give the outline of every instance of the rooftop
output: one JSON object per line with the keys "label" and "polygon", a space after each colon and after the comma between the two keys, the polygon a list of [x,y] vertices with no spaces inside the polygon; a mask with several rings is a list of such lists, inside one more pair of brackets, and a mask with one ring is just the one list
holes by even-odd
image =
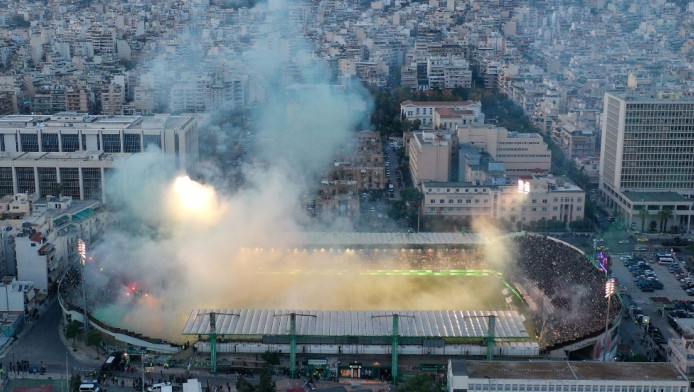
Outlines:
{"label": "rooftop", "polygon": [[465,337],[484,338],[488,332],[488,315],[496,315],[495,333],[497,338],[530,338],[519,314],[515,311],[463,311],[459,310],[437,311],[346,311],[289,310],[279,309],[193,309],[183,330],[183,334],[197,335],[210,333],[210,313],[216,313],[216,332],[221,335],[274,335],[289,336],[291,314],[302,315],[296,318],[296,333],[305,336],[392,336],[392,315],[399,314],[399,335],[405,337]]}
{"label": "rooftop", "polygon": [[651,192],[629,191],[623,191],[623,195],[633,203],[646,202],[680,202],[690,204],[692,203],[691,199],[688,199],[677,193],[671,191]]}
{"label": "rooftop", "polygon": [[605,362],[594,362],[572,361],[568,362],[550,361],[466,361],[469,377],[479,379],[487,377],[494,379],[548,379],[571,380],[626,380],[675,381],[684,380],[683,376],[671,363]]}

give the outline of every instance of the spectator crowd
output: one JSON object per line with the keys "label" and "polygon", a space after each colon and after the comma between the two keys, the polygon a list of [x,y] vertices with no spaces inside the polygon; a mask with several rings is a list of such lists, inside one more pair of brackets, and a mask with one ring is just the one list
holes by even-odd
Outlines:
{"label": "spectator crowd", "polygon": [[[592,265],[585,255],[560,241],[541,236],[530,235],[514,238],[517,248],[515,271],[508,279],[533,284],[546,296],[541,301],[549,300],[548,306],[540,306],[533,316],[538,331],[540,347],[551,348],[604,333],[608,304],[605,294],[605,285],[607,278],[604,272]],[[621,311],[620,301],[612,299],[610,309],[610,320],[614,320]]]}

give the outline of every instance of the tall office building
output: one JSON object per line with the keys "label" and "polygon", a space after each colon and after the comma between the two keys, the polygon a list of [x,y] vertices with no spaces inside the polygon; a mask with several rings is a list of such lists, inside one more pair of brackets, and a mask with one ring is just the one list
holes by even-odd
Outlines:
{"label": "tall office building", "polygon": [[675,225],[689,231],[694,195],[694,100],[661,93],[655,97],[606,92],[604,102],[600,171],[600,190],[606,198],[610,207],[622,212],[629,222],[640,222],[639,209],[645,208],[651,216],[648,221],[659,221],[659,210],[671,210],[672,216],[668,221],[668,227]]}
{"label": "tall office building", "polygon": [[12,115],[0,117],[0,196],[20,193],[37,194],[41,197],[52,195],[57,184],[61,185],[63,194],[76,200],[95,199],[106,202],[104,189],[109,172],[115,168],[119,160],[155,147],[164,154],[173,158],[178,169],[191,169],[198,161],[198,132],[197,117],[188,115],[122,116],[91,116],[83,113],[61,112],[50,116],[22,115]]}

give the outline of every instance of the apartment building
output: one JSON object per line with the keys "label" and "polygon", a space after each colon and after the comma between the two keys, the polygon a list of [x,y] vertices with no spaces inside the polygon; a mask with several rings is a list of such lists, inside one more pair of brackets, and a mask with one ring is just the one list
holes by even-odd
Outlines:
{"label": "apartment building", "polygon": [[452,156],[452,143],[450,139],[450,134],[446,135],[442,133],[422,132],[415,132],[409,140],[408,145],[409,167],[412,178],[414,184],[419,184],[426,181],[446,182],[450,180]]}
{"label": "apartment building", "polygon": [[24,314],[29,314],[36,308],[34,287],[33,282],[17,280],[15,276],[5,275],[0,281],[0,312],[14,312]]}
{"label": "apartment building", "polygon": [[559,221],[567,224],[584,218],[585,192],[565,177],[528,177],[519,179],[516,183],[497,185],[481,183],[461,182],[423,182],[420,187],[423,194],[422,214],[426,216],[438,216],[468,220],[483,217],[493,219],[506,219],[515,225],[519,230],[534,222],[543,220],[550,221]]}
{"label": "apartment building", "polygon": [[124,93],[124,89],[122,86],[115,84],[110,84],[101,94],[101,113],[108,115],[123,115],[123,105],[125,101]]}
{"label": "apartment building", "polygon": [[434,128],[434,112],[438,109],[469,110],[473,112],[475,116],[475,124],[484,124],[484,115],[482,112],[482,104],[478,101],[433,101],[429,102],[423,101],[413,101],[409,100],[401,103],[401,115],[411,121],[419,120],[423,128]]}
{"label": "apartment building", "polygon": [[586,392],[687,392],[689,388],[689,381],[676,367],[669,363],[609,362],[611,363],[583,361],[477,361],[449,360],[447,392],[481,392],[504,391],[515,392],[524,391],[557,392],[581,391]]}
{"label": "apartment building", "polygon": [[599,189],[610,207],[622,211],[629,222],[640,221],[639,210],[644,209],[655,218],[661,210],[670,210],[669,225],[677,225],[680,229],[690,230],[693,212],[692,201],[694,197],[694,100],[667,94],[651,96],[606,92],[604,100]]}
{"label": "apartment building", "polygon": [[131,154],[143,152],[151,147],[159,149],[166,155],[172,156],[178,167],[187,169],[198,161],[198,142],[197,117],[160,115],[150,117],[136,116],[93,116],[71,112],[63,112],[50,116],[22,116],[16,115],[0,117],[0,195],[22,193],[37,194],[41,197],[54,194],[55,185],[60,184],[64,194],[77,200],[94,199],[105,201],[104,188],[108,171],[115,169],[118,160],[127,158]]}
{"label": "apartment building", "polygon": [[503,163],[508,175],[527,175],[545,173],[549,172],[551,165],[551,151],[540,135],[535,133],[525,133],[511,132],[504,128],[491,125],[485,125],[466,128],[457,128],[456,137],[459,144],[468,143],[483,151],[487,152],[495,159]]}
{"label": "apartment building", "polygon": [[73,88],[67,88],[65,91],[65,107],[66,111],[80,113],[89,113],[92,107],[92,101],[90,92],[86,88],[82,87],[77,87]]}

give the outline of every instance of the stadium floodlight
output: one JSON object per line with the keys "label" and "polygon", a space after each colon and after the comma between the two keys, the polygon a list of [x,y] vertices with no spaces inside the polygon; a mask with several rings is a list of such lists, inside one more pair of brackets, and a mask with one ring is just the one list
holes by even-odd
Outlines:
{"label": "stadium floodlight", "polygon": [[608,298],[615,293],[616,280],[613,277],[606,282],[605,289],[605,298]]}
{"label": "stadium floodlight", "polygon": [[615,293],[616,281],[613,277],[607,280],[605,287],[605,296],[608,300],[606,317],[605,332],[603,339],[603,356],[602,361],[605,363],[608,346],[608,340],[610,340],[608,333],[609,328],[610,314],[611,296]]}
{"label": "stadium floodlight", "polygon": [[79,239],[78,242],[78,256],[79,254],[81,264],[84,265],[84,264],[86,260],[86,244],[83,240]]}
{"label": "stadium floodlight", "polygon": [[78,246],[78,254],[80,259],[81,271],[81,283],[82,289],[83,303],[84,309],[83,309],[85,338],[88,334],[89,326],[89,322],[87,306],[86,287],[85,269],[86,257],[86,243],[81,239],[79,239],[77,244]]}

